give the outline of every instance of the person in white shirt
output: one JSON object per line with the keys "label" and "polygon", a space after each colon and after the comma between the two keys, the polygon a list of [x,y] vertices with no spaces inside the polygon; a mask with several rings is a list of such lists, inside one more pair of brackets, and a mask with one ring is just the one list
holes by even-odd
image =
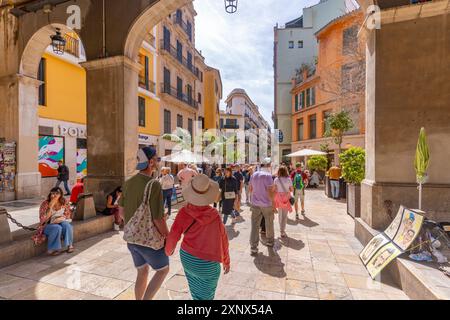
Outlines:
{"label": "person in white shirt", "polygon": [[168,211],[168,216],[172,215],[171,214],[171,206],[173,193],[174,185],[174,178],[172,174],[171,173],[171,168],[167,167],[163,167],[161,171],[162,175],[160,179],[159,180],[161,184],[162,188],[163,195],[164,207],[166,207],[167,205]]}

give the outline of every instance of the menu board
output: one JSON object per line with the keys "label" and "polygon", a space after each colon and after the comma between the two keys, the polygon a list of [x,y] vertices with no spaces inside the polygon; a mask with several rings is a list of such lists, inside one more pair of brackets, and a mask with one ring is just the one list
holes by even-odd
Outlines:
{"label": "menu board", "polygon": [[15,190],[16,163],[16,142],[0,142],[0,192],[14,192]]}

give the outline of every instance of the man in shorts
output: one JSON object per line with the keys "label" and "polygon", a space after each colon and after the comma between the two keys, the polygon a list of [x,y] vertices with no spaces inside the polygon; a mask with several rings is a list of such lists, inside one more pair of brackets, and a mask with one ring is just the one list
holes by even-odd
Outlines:
{"label": "man in shorts", "polygon": [[293,183],[294,190],[295,204],[296,219],[299,220],[298,207],[298,202],[300,199],[301,207],[301,211],[302,215],[305,215],[305,190],[308,185],[308,177],[302,169],[301,163],[296,163],[296,170],[291,173],[291,179]]}
{"label": "man in shorts", "polygon": [[[137,277],[135,287],[135,294],[136,300],[151,300],[155,295],[161,286],[169,271],[169,259],[166,255],[164,246],[161,250],[155,250],[149,247],[128,243],[128,248],[132,256],[134,264],[137,269]],[[156,178],[155,172],[158,172],[158,159],[155,148],[150,147],[144,147],[138,151],[138,163],[137,168],[140,172],[125,182],[123,188],[123,194],[119,201],[119,209],[126,223],[132,218],[140,205],[144,196],[144,192],[147,185],[151,180]],[[160,234],[166,237],[169,233],[164,214],[164,209],[162,189],[161,185],[158,181],[154,181],[152,188],[149,203],[153,221]],[[149,284],[148,282],[149,267],[156,271]]]}

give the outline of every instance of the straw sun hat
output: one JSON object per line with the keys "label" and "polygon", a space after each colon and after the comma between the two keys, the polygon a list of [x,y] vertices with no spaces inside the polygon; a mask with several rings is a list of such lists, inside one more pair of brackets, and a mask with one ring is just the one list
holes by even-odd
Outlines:
{"label": "straw sun hat", "polygon": [[188,185],[183,189],[182,194],[184,198],[187,202],[192,204],[196,206],[206,206],[216,202],[219,194],[219,184],[213,181],[203,174],[199,174],[192,179],[189,185]]}

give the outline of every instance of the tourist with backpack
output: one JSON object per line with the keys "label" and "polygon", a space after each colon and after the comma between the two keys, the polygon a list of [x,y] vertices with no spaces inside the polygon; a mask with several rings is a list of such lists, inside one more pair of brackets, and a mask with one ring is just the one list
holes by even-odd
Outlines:
{"label": "tourist with backpack", "polygon": [[298,208],[299,199],[301,204],[301,214],[305,216],[305,190],[308,185],[308,177],[302,169],[302,164],[297,162],[296,166],[296,170],[292,172],[290,177],[293,183],[295,203],[296,218],[298,221],[299,217]]}
{"label": "tourist with backpack", "polygon": [[[126,242],[135,266],[137,270],[137,277],[135,287],[135,294],[136,300],[151,300],[158,291],[169,272],[169,259],[164,250],[165,243],[165,239],[169,232],[164,213],[163,196],[161,184],[157,179],[158,165],[159,160],[155,149],[151,147],[144,147],[138,151],[138,162],[137,169],[139,173],[132,177],[124,183],[122,196],[119,201],[119,209],[125,221],[124,234],[123,238]],[[149,266],[157,272],[148,284]]]}

